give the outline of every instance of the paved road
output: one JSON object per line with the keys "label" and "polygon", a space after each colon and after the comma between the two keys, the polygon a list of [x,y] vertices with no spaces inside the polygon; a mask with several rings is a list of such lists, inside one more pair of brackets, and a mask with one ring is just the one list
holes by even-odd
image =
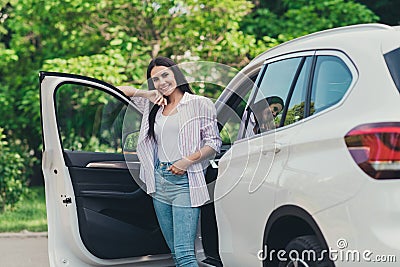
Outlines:
{"label": "paved road", "polygon": [[47,251],[47,237],[46,233],[25,233],[5,234],[0,234],[0,267],[49,267],[49,263]]}
{"label": "paved road", "polygon": [[[23,232],[19,233],[0,233],[0,267],[49,267],[49,263],[47,251],[47,233],[40,233]],[[213,267],[210,265],[203,263],[199,265],[202,267]]]}

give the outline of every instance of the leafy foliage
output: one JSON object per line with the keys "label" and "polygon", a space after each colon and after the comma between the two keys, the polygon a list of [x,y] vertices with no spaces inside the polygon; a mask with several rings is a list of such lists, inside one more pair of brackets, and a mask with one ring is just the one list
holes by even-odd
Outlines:
{"label": "leafy foliage", "polygon": [[258,39],[268,36],[272,38],[271,40],[280,43],[311,33],[331,28],[356,24],[377,22],[380,18],[365,6],[354,1],[338,0],[326,0],[322,1],[312,0],[299,0],[295,1],[287,0],[282,0],[282,6],[285,8],[282,14],[272,12],[267,8],[261,8],[252,13],[252,15],[244,21],[243,26],[250,34],[255,34]]}
{"label": "leafy foliage", "polygon": [[[171,57],[179,63],[187,61],[212,61],[225,64],[240,69],[261,52],[282,42],[301,35],[322,29],[351,24],[377,21],[378,17],[365,7],[353,1],[337,0],[314,1],[310,0],[290,1],[286,0],[264,1],[229,0],[160,0],[156,1],[144,0],[100,0],[96,1],[78,0],[55,0],[51,1],[33,0],[0,0],[0,84],[0,124],[11,144],[17,144],[21,155],[26,155],[26,151],[30,152],[29,168],[32,167],[39,175],[40,167],[38,160],[41,156],[41,139],[40,106],[37,74],[39,70],[66,72],[94,77],[116,85],[123,84],[131,84],[139,87],[146,79],[145,75],[147,64],[152,57],[162,55]],[[71,140],[79,145],[99,146],[101,139],[88,134],[84,136],[84,140],[72,130],[67,135],[72,135]],[[207,85],[194,88],[200,93],[215,98],[219,96],[222,87]],[[91,112],[81,114],[82,125],[94,123],[89,117]],[[83,95],[77,103],[89,103],[93,96]]]}
{"label": "leafy foliage", "polygon": [[377,15],[380,17],[380,22],[385,24],[392,25],[400,25],[400,20],[399,16],[400,8],[400,1],[386,0],[378,0],[380,1],[372,0],[357,0],[357,2],[366,6],[371,10]]}
{"label": "leafy foliage", "polygon": [[0,128],[0,195],[0,213],[7,209],[5,208],[10,208],[18,202],[27,191],[25,185],[26,181],[25,168],[24,164],[25,162],[24,158],[19,154],[11,149],[8,142],[5,139],[6,137],[3,132],[3,129]]}
{"label": "leafy foliage", "polygon": [[302,1],[293,2],[287,0],[285,1],[290,9],[282,17],[288,22],[281,31],[285,33],[287,39],[326,29],[360,23],[367,23],[376,22],[379,18],[364,6],[360,4],[351,1],[339,0],[322,1],[304,0],[300,3]]}
{"label": "leafy foliage", "polygon": [[[304,102],[300,102],[302,103],[293,106],[292,108],[288,109],[285,120],[285,125],[289,125],[294,123],[304,118],[304,114],[305,104]],[[314,104],[312,101],[310,108],[310,114],[314,114],[315,111]]]}

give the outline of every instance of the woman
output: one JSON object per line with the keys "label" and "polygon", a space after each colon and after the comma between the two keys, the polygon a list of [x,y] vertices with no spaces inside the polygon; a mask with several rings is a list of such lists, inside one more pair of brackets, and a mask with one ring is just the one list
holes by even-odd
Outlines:
{"label": "woman", "polygon": [[[216,111],[213,103],[205,97],[194,95],[182,72],[170,58],[159,57],[152,60],[148,66],[147,73],[149,91],[139,90],[129,86],[118,87],[139,106],[143,108],[143,116],[137,150],[139,159],[141,163],[140,178],[145,183],[147,192],[152,195],[155,210],[163,234],[177,266],[198,266],[195,255],[194,245],[199,217],[200,206],[210,199],[205,180],[204,172],[207,160],[214,157],[215,153],[219,151],[221,144],[216,117]],[[151,107],[150,102],[156,104]]]}

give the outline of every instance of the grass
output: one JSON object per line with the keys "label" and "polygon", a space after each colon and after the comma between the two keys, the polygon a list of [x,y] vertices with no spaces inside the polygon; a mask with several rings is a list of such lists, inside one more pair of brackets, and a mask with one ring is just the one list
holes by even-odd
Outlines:
{"label": "grass", "polygon": [[0,232],[19,232],[25,230],[33,232],[38,232],[47,231],[47,224],[46,211],[45,198],[44,187],[32,187],[29,194],[17,204],[13,210],[8,210],[3,213],[0,213]]}

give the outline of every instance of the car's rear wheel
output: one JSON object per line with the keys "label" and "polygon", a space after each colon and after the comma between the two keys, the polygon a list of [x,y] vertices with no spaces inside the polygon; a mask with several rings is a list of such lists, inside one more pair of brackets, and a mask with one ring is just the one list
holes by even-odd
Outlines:
{"label": "car's rear wheel", "polygon": [[279,262],[279,267],[332,267],[333,265],[329,259],[329,255],[328,251],[322,249],[322,247],[317,239],[315,235],[306,235],[304,236],[300,236],[293,239],[289,242],[285,248],[285,260]]}

